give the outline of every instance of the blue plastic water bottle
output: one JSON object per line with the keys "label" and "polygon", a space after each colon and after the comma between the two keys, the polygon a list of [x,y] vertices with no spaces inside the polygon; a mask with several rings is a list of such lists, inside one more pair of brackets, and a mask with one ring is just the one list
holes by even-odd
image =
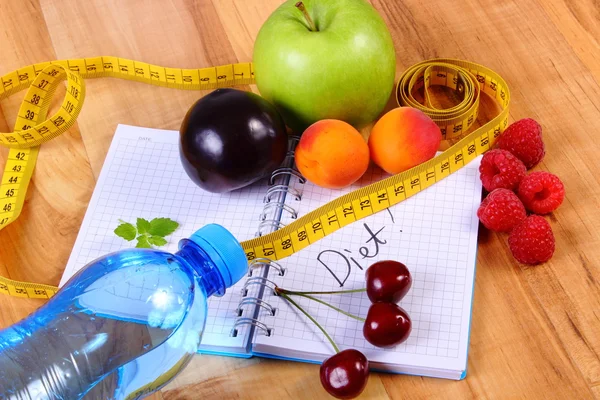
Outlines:
{"label": "blue plastic water bottle", "polygon": [[91,262],[69,280],[59,292],[42,307],[22,321],[0,332],[0,399],[111,399],[140,398],[161,388],[185,367],[198,348],[205,325],[208,296],[221,295],[247,273],[247,261],[239,242],[223,227],[211,223],[179,243],[179,251],[174,254],[150,249],[129,249],[110,254]]}

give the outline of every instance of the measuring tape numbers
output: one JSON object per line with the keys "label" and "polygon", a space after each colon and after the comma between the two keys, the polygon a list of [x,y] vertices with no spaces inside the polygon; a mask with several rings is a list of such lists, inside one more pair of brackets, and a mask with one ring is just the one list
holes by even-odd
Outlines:
{"label": "measuring tape numbers", "polygon": [[[254,83],[254,75],[251,63],[232,64],[216,67],[197,69],[181,69],[167,68],[115,57],[90,58],[58,61],[32,65],[5,75],[1,77],[0,100],[4,99],[21,90],[28,89],[20,108],[13,133],[0,133],[0,144],[11,148],[0,185],[0,230],[17,219],[21,211],[30,179],[36,162],[39,145],[58,136],[68,130],[75,122],[85,100],[85,83],[83,78],[112,77],[137,81],[159,86],[191,90],[206,90]],[[48,108],[57,87],[66,78],[67,88],[65,97],[58,112],[46,120]]]}
{"label": "measuring tape numbers", "polygon": [[[349,224],[399,203],[432,185],[456,171],[490,148],[508,125],[509,88],[503,78],[489,68],[471,62],[451,59],[434,59],[414,65],[404,72],[396,87],[397,105],[417,108],[432,118],[440,128],[444,139],[459,140],[440,155],[418,166],[347,194],[310,212],[292,223],[272,233],[241,243],[249,261],[255,258],[266,257],[277,260],[287,257]],[[74,124],[85,99],[85,78],[114,77],[166,87],[189,90],[206,90],[255,83],[252,63],[241,63],[201,69],[185,69],[167,68],[115,57],[98,57],[49,62],[28,66],[1,77],[0,101],[21,90],[28,89],[19,111],[13,133],[0,133],[0,144],[10,148],[0,185],[0,230],[18,218],[21,211],[40,145],[65,132]],[[52,286],[11,280],[0,276],[0,293],[21,297],[50,298],[58,289]],[[494,99],[501,108],[500,113],[484,125],[465,135],[477,119],[482,91]],[[447,87],[459,94],[461,101],[454,107],[443,109],[434,107],[428,88],[438,85]],[[48,108],[56,88],[66,79],[67,86],[66,95],[58,111],[47,119]],[[415,97],[420,90],[425,100],[419,102]]]}
{"label": "measuring tape numbers", "polygon": [[[438,125],[446,139],[457,138],[469,129],[477,118],[481,90],[495,99],[502,110],[496,117],[460,140],[438,156],[418,166],[347,194],[310,212],[287,226],[267,235],[242,243],[248,259],[266,257],[276,260],[289,256],[343,227],[394,205],[416,194],[458,170],[489,149],[508,125],[508,107],[510,99],[509,89],[504,79],[490,69],[470,62],[448,59],[438,59],[418,64],[408,69],[401,78],[396,89],[396,97],[399,105],[417,108],[429,115]],[[438,109],[432,106],[427,89],[425,91],[425,105],[416,101],[413,95],[420,88],[427,88],[434,85],[441,85],[464,93],[464,98],[457,106],[447,109]]]}

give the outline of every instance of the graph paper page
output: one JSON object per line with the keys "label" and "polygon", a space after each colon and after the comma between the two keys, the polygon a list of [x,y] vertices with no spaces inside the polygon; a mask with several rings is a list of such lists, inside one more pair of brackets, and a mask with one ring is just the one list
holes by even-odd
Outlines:
{"label": "graph paper page", "polygon": [[[322,324],[340,347],[359,349],[372,362],[428,368],[440,368],[458,371],[465,371],[476,258],[478,223],[476,211],[481,199],[481,185],[478,175],[479,157],[461,170],[399,204],[347,226],[280,262],[287,270],[283,277],[271,272],[268,277],[282,288],[300,291],[325,291],[365,288],[365,269],[376,261],[389,259],[404,262],[412,273],[413,286],[399,305],[406,310],[412,320],[412,332],[407,341],[391,349],[382,349],[372,346],[364,339],[362,331],[363,323],[343,315],[330,308],[305,298],[295,296],[294,299]],[[290,357],[309,359],[301,354],[313,353],[312,360],[319,361],[333,354],[333,350],[319,330],[305,317],[281,298],[274,296],[270,290],[263,299],[277,308],[275,317],[261,311],[261,320],[273,330],[269,337],[257,330],[254,339],[256,353],[269,352]],[[292,186],[303,194],[300,202],[289,195],[285,202],[298,211],[300,216],[346,193],[387,176],[378,168],[370,168],[361,181],[343,190],[333,191],[320,188],[310,183],[302,184],[297,182]],[[364,318],[371,303],[365,293],[338,295],[323,295],[319,297],[339,308]],[[287,213],[282,220],[286,225],[294,220]]]}
{"label": "graph paper page", "polygon": [[[179,132],[119,125],[114,136],[72,252],[61,281],[61,286],[75,273],[87,263],[108,253],[135,246],[136,241],[128,242],[113,233],[120,219],[135,224],[137,217],[148,219],[167,217],[180,223],[180,227],[171,235],[167,237],[168,244],[160,248],[170,252],[177,252],[178,242],[206,224],[215,223],[223,225],[240,241],[250,239],[255,236],[263,206],[263,198],[268,186],[265,181],[231,193],[215,194],[204,191],[198,187],[188,178],[180,162],[178,144]],[[248,330],[246,326],[240,326],[236,337],[229,336],[237,315],[235,311],[241,298],[243,279],[222,297],[210,297],[208,317],[202,341],[202,346],[242,347],[246,345]],[[132,288],[126,292],[114,294],[125,299],[142,301],[143,288]]]}

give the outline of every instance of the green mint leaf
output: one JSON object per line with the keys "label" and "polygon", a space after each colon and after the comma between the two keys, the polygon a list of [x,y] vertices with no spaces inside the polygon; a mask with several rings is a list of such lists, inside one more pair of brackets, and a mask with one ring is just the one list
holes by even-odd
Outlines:
{"label": "green mint leaf", "polygon": [[167,244],[167,240],[160,236],[152,236],[148,238],[149,243],[156,246],[163,246]]}
{"label": "green mint leaf", "polygon": [[114,231],[114,233],[118,236],[128,241],[135,239],[136,235],[136,229],[132,224],[128,223],[121,223]]}
{"label": "green mint leaf", "polygon": [[171,234],[179,227],[179,223],[168,218],[154,218],[150,223],[150,227],[148,231],[151,235],[156,236],[160,236],[164,237]]}
{"label": "green mint leaf", "polygon": [[138,242],[137,243],[136,248],[152,248],[152,247],[148,240],[148,237],[144,235],[141,235],[137,237]]}
{"label": "green mint leaf", "polygon": [[143,218],[137,218],[137,224],[136,222],[137,229],[140,234],[147,233],[149,230],[151,225],[149,221]]}

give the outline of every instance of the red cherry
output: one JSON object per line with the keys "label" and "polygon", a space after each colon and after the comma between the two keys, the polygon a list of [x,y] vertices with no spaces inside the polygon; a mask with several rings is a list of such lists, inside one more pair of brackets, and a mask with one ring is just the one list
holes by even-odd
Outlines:
{"label": "red cherry", "polygon": [[412,284],[412,278],[410,272],[406,266],[399,262],[391,260],[387,260],[377,262],[370,266],[366,272],[366,284],[367,294],[372,303],[383,302],[398,303],[406,294],[409,290]]}
{"label": "red cherry", "polygon": [[322,385],[329,394],[340,399],[350,399],[359,396],[366,386],[369,375],[369,364],[367,359],[364,354],[357,350],[353,349],[348,349],[340,352],[325,360],[320,367],[320,377]]}
{"label": "red cherry", "polygon": [[363,335],[368,342],[378,347],[392,347],[406,340],[410,334],[412,327],[412,322],[406,311],[394,303],[373,303],[369,309],[363,329]]}

